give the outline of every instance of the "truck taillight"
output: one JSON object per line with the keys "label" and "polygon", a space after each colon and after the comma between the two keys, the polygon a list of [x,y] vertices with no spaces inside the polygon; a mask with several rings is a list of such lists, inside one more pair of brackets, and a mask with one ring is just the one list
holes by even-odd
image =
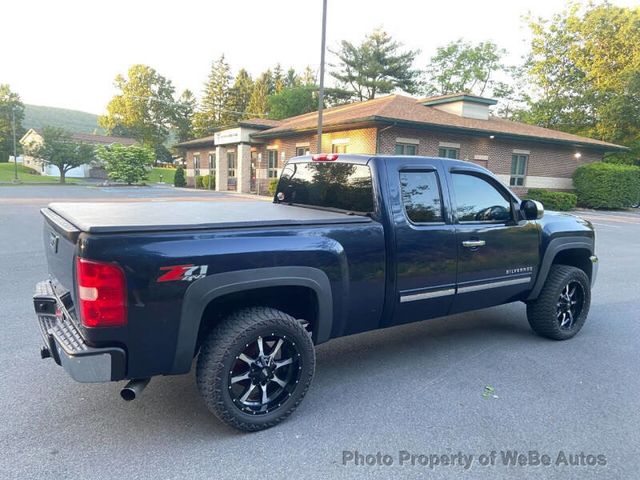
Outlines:
{"label": "truck taillight", "polygon": [[116,265],[108,263],[92,261],[77,257],[76,268],[80,317],[82,324],[86,327],[113,327],[122,326],[127,323],[127,295],[124,271]]}
{"label": "truck taillight", "polygon": [[334,161],[338,159],[338,155],[336,154],[316,154],[312,155],[312,160],[315,161]]}

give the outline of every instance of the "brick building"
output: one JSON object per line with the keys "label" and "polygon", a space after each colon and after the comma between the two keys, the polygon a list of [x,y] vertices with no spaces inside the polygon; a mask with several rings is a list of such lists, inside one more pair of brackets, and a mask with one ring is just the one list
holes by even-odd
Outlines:
{"label": "brick building", "polygon": [[[488,168],[506,184],[521,191],[531,188],[572,189],[571,176],[576,167],[582,164],[601,160],[605,152],[626,149],[620,146],[588,138],[498,118],[491,115],[489,109],[497,101],[467,94],[451,95],[418,99],[401,95],[393,95],[323,110],[322,152],[437,156],[467,160]],[[279,121],[260,119],[243,120],[235,126],[216,130],[214,135],[178,144],[185,151],[188,184],[193,186],[195,175],[216,174],[215,190],[266,193],[271,180],[278,177],[286,160],[294,156],[316,152],[317,111]]]}

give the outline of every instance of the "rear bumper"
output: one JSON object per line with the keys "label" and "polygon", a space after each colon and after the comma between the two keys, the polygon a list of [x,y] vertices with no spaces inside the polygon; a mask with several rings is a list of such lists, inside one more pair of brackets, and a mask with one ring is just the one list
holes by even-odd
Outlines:
{"label": "rear bumper", "polygon": [[55,292],[50,281],[37,283],[34,299],[34,305],[45,345],[41,351],[43,358],[52,357],[57,364],[62,366],[74,380],[85,383],[104,382],[119,380],[125,378],[126,355],[124,349],[116,347],[96,348],[87,345],[77,327],[71,312],[65,306],[65,302]]}

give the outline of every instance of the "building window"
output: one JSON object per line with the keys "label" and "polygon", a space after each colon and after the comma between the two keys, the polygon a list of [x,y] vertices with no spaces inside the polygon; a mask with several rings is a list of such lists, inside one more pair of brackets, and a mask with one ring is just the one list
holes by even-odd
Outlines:
{"label": "building window", "polygon": [[524,182],[526,174],[527,168],[528,159],[528,155],[512,154],[512,159],[510,181],[510,186],[524,186]]}
{"label": "building window", "polygon": [[347,148],[348,144],[344,143],[339,143],[341,144],[332,144],[332,153],[339,154],[346,154],[347,152]]}
{"label": "building window", "polygon": [[438,156],[443,158],[458,159],[459,157],[459,150],[458,148],[454,148],[440,147],[439,150]]}
{"label": "building window", "polygon": [[216,169],[215,168],[215,154],[214,152],[210,152],[208,155],[209,167],[212,170]]}
{"label": "building window", "polygon": [[303,147],[296,147],[296,156],[302,156],[307,155],[309,154],[309,150],[308,147],[301,146]]}
{"label": "building window", "polygon": [[236,153],[234,152],[227,152],[228,172],[228,178],[235,178],[236,176]]}
{"label": "building window", "polygon": [[395,148],[395,154],[398,155],[417,155],[417,145],[415,144],[400,143],[396,143]]}
{"label": "building window", "polygon": [[278,150],[268,150],[268,163],[267,167],[268,171],[268,178],[277,178],[278,162]]}
{"label": "building window", "polygon": [[200,154],[194,154],[193,157],[193,161],[194,175],[200,175]]}

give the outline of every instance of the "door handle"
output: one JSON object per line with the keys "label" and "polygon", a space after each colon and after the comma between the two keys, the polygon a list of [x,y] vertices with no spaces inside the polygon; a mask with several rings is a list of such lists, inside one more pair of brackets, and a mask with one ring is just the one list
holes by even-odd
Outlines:
{"label": "door handle", "polygon": [[483,246],[487,243],[483,240],[466,240],[462,242],[462,245],[467,248],[477,248]]}

